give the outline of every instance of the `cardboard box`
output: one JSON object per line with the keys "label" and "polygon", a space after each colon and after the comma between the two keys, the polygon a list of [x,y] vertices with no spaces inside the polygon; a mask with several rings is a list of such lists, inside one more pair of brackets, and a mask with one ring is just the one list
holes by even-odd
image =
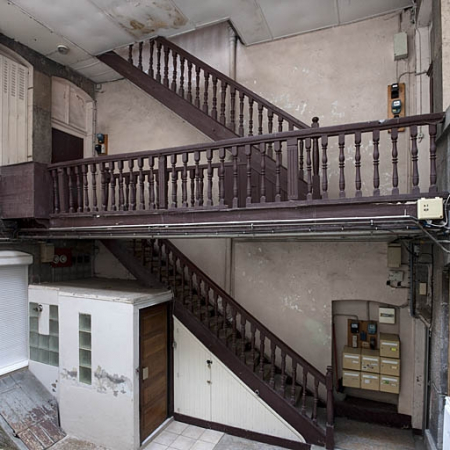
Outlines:
{"label": "cardboard box", "polygon": [[380,377],[378,374],[361,372],[361,389],[377,391],[381,390],[380,389]]}
{"label": "cardboard box", "polygon": [[380,333],[380,357],[383,357],[399,359],[400,357],[400,341],[398,335],[392,334]]}
{"label": "cardboard box", "polygon": [[380,373],[380,359],[378,350],[362,349],[361,354],[361,369],[363,372],[374,373]]}
{"label": "cardboard box", "polygon": [[380,380],[380,391],[385,392],[393,393],[395,394],[399,394],[400,388],[400,379],[397,377],[391,376],[381,375]]}
{"label": "cardboard box", "polygon": [[351,371],[347,370],[343,370],[343,386],[348,387],[356,388],[360,388],[361,386],[361,373],[359,372]]}
{"label": "cardboard box", "polygon": [[380,358],[380,373],[384,375],[389,375],[397,377],[401,376],[400,375],[400,359],[399,359]]}
{"label": "cardboard box", "polygon": [[343,369],[355,370],[357,371],[361,370],[361,348],[354,348],[345,346],[343,350],[343,361],[342,365]]}

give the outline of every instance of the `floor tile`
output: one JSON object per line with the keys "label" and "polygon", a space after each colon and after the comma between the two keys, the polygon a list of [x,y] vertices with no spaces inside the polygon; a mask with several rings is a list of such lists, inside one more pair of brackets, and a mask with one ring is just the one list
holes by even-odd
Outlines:
{"label": "floor tile", "polygon": [[183,432],[188,426],[187,424],[175,421],[172,421],[165,430],[176,434],[182,434]]}
{"label": "floor tile", "polygon": [[212,450],[215,448],[216,444],[208,442],[202,441],[196,441],[191,450]]}
{"label": "floor tile", "polygon": [[169,448],[166,446],[155,442],[151,442],[148,446],[145,447],[145,450],[166,450]]}
{"label": "floor tile", "polygon": [[164,431],[157,436],[156,436],[154,440],[152,441],[163,445],[170,446],[179,436],[179,435],[166,431]]}
{"label": "floor tile", "polygon": [[225,433],[214,430],[205,430],[201,436],[200,436],[199,440],[212,443],[217,444],[224,434]]}
{"label": "floor tile", "polygon": [[193,446],[195,443],[195,439],[192,439],[188,437],[181,435],[179,435],[175,441],[171,444],[170,449],[183,450],[190,450]]}
{"label": "floor tile", "polygon": [[205,429],[193,425],[189,425],[181,434],[184,436],[194,439],[199,439],[202,434],[204,433]]}

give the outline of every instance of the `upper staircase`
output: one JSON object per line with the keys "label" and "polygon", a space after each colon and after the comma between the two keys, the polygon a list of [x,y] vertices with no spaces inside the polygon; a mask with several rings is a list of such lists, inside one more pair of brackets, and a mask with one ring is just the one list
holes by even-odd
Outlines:
{"label": "upper staircase", "polygon": [[[172,289],[174,296],[174,315],[238,377],[276,412],[304,437],[307,443],[324,446],[328,449],[334,449],[333,383],[331,366],[324,375],[282,341],[223,290],[170,242],[166,240],[134,240],[127,244],[123,241],[103,240],[104,245],[112,251],[115,256],[129,268],[138,280],[147,284],[150,278]],[[130,255],[143,266],[147,267],[148,275],[144,276],[142,270],[135,271],[130,263]]]}

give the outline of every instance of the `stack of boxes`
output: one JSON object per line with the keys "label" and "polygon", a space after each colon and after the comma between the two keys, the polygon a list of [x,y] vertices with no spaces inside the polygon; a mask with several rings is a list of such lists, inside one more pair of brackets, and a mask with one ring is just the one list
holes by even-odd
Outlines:
{"label": "stack of boxes", "polygon": [[374,350],[348,347],[344,347],[343,356],[343,386],[398,394],[400,386],[400,343],[398,335],[380,333],[380,350]]}

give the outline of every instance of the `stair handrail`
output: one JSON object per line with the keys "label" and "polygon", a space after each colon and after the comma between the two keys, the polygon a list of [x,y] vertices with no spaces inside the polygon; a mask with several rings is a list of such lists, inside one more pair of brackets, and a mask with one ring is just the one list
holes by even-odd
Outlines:
{"label": "stair handrail", "polygon": [[166,239],[161,239],[163,245],[167,246],[174,255],[179,259],[194,273],[195,273],[208,282],[208,286],[215,290],[218,295],[226,300],[227,304],[233,306],[239,314],[251,323],[255,325],[257,329],[261,330],[266,338],[276,343],[277,346],[295,361],[304,368],[315,378],[320,382],[326,386],[327,376],[321,372],[280,339],[263,324],[228,294],[204,272],[176,247],[171,242]]}
{"label": "stair handrail", "polygon": [[263,104],[267,110],[271,111],[279,117],[281,117],[292,127],[296,127],[300,129],[310,128],[310,126],[275,105],[244,86],[218,70],[209,65],[177,45],[163,37],[158,37],[153,40],[169,47],[172,50],[176,52],[187,60],[199,67],[204,71],[233,87],[235,89],[241,92],[258,104]]}

